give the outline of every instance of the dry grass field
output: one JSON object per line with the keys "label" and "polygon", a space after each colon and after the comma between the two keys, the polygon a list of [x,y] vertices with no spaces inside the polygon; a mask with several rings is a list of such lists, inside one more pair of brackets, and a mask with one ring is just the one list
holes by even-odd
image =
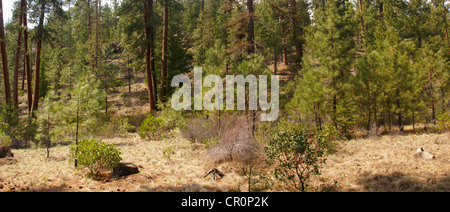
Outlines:
{"label": "dry grass field", "polygon": [[[56,145],[50,149],[50,157],[46,159],[46,148],[13,149],[14,158],[0,158],[0,191],[103,191],[107,192],[140,191],[190,191],[194,192],[215,191],[247,191],[246,178],[241,173],[241,168],[236,164],[228,162],[217,166],[211,163],[207,148],[201,144],[194,144],[182,137],[178,131],[173,131],[171,137],[158,141],[142,140],[135,132],[123,137],[112,135],[102,138],[102,140],[116,145],[120,150],[123,161],[133,163],[139,167],[140,173],[120,178],[110,178],[107,173],[98,179],[86,178],[87,170],[75,170],[73,164],[68,161],[69,149],[67,145]],[[337,152],[327,156],[327,160],[322,170],[322,175],[313,177],[309,191],[446,191],[450,191],[450,132],[440,134],[400,134],[338,142]],[[128,117],[131,124],[136,125],[140,124],[148,111],[148,106],[143,76],[137,76],[128,95],[128,86],[120,86],[116,92],[111,92],[108,96],[110,106],[109,113],[113,116]],[[420,146],[437,156],[435,160],[418,159],[413,156]],[[204,178],[205,172],[215,167],[225,174],[225,178],[215,181],[210,177]],[[283,191],[277,182],[272,181],[272,186],[266,191]],[[171,149],[173,153],[170,158],[163,156],[163,150]]]}
{"label": "dry grass field", "polygon": [[[245,178],[240,173],[239,168],[236,164],[228,163],[221,164],[217,168],[225,174],[225,178],[215,181],[210,177],[204,178],[205,173],[215,165],[210,164],[205,146],[198,144],[193,144],[180,136],[178,132],[174,132],[170,139],[155,141],[143,140],[135,134],[131,134],[126,137],[119,137],[103,140],[115,144],[121,150],[123,161],[135,163],[139,168],[140,173],[134,175],[118,178],[111,178],[106,174],[98,179],[93,179],[86,177],[86,170],[75,170],[72,164],[67,160],[68,154],[68,146],[57,146],[50,149],[50,158],[46,158],[46,149],[13,149],[14,159],[0,159],[0,191],[190,191],[194,192],[213,191],[246,191]],[[310,191],[450,191],[450,133],[440,134],[402,135],[353,140],[340,143],[336,153],[328,156],[327,161],[322,170],[322,175],[312,179]],[[433,160],[419,159],[414,157],[415,150],[421,146],[438,157]],[[163,150],[168,148],[172,149],[174,154],[170,158],[163,156]],[[280,191],[275,182],[269,191]]]}
{"label": "dry grass field", "polygon": [[[442,134],[402,135],[388,136],[366,139],[358,139],[344,142],[339,148],[337,153],[329,156],[326,164],[323,168],[322,176],[318,177],[317,181],[329,186],[331,190],[340,191],[384,191],[395,192],[450,191],[450,132]],[[434,160],[415,158],[414,154],[419,147],[421,147],[437,156]]]}

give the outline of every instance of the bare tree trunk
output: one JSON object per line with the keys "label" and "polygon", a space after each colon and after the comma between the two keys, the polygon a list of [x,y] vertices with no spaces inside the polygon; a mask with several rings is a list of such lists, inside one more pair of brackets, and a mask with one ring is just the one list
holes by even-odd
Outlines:
{"label": "bare tree trunk", "polygon": [[80,98],[78,95],[77,106],[76,123],[76,135],[75,146],[76,144],[75,149],[75,156],[74,154],[75,158],[74,163],[75,168],[76,168],[78,164],[77,157],[77,152],[78,142],[79,126],[79,117],[80,103],[80,99],[78,98]]}
{"label": "bare tree trunk", "polygon": [[360,18],[361,29],[361,33],[363,41],[364,44],[365,42],[365,29],[364,22],[363,13],[362,4],[362,0],[358,0],[359,4]]}
{"label": "bare tree trunk", "polygon": [[10,106],[11,104],[11,95],[10,91],[9,74],[7,62],[6,45],[4,41],[5,41],[4,24],[3,16],[3,12],[2,1],[0,0],[0,44],[2,61],[2,65],[4,81],[5,91],[5,96],[7,105]]}
{"label": "bare tree trunk", "polygon": [[446,38],[447,46],[450,47],[449,38],[447,26],[447,15],[446,17],[447,8],[445,6],[445,0],[443,0],[443,6],[444,12],[443,10],[444,16],[444,23]]}
{"label": "bare tree trunk", "polygon": [[25,76],[26,78],[25,68],[25,56],[23,59],[22,75],[22,79],[21,90],[24,91],[25,89],[25,84],[24,86],[25,82]]}
{"label": "bare tree trunk", "polygon": [[391,130],[392,126],[391,112],[390,107],[391,103],[390,102],[390,96],[388,96],[387,103],[388,120],[389,130],[390,133],[392,129]]}
{"label": "bare tree trunk", "polygon": [[46,148],[47,152],[47,157],[48,159],[50,154],[49,150],[50,146],[51,148],[50,132],[50,115],[48,112],[47,117],[47,136],[48,138],[46,147],[48,148]]}
{"label": "bare tree trunk", "polygon": [[253,0],[247,0],[247,20],[248,24],[247,29],[247,41],[249,46],[248,47],[248,54],[251,54],[255,52],[254,30],[254,15]]}
{"label": "bare tree trunk", "polygon": [[298,64],[300,64],[303,57],[303,45],[301,41],[299,40],[298,39],[298,25],[296,17],[297,9],[297,5],[296,0],[291,0],[290,3],[290,9],[292,25],[292,35],[294,39],[295,43],[296,57],[296,61],[294,61]]}
{"label": "bare tree trunk", "polygon": [[99,6],[99,0],[96,0],[95,3],[95,40],[95,47],[93,61],[93,68],[97,68],[98,67],[98,63],[99,45],[99,25],[100,21]]}
{"label": "bare tree trunk", "polygon": [[202,0],[201,5],[201,11],[204,11],[205,2],[206,1]]}
{"label": "bare tree trunk", "polygon": [[152,112],[156,110],[156,106],[154,89],[153,84],[154,86],[153,76],[152,71],[153,73],[153,67],[152,62],[153,54],[152,56],[153,50],[152,50],[154,43],[153,32],[153,28],[151,24],[149,18],[153,17],[153,1],[151,0],[144,1],[143,3],[144,5],[144,13],[145,33],[145,37],[147,42],[146,47],[146,62],[147,84],[147,88],[148,92],[149,100],[150,111]]}
{"label": "bare tree trunk", "polygon": [[384,6],[383,2],[379,2],[379,6],[378,4],[379,8],[379,17],[382,18],[383,18],[384,14],[383,16],[384,10]]}
{"label": "bare tree trunk", "polygon": [[278,63],[277,59],[278,61],[278,55],[276,49],[276,47],[274,47],[274,75],[277,75],[278,69],[277,65],[278,67],[277,61]]}
{"label": "bare tree trunk", "polygon": [[40,8],[40,12],[39,23],[37,31],[37,35],[36,60],[36,68],[34,82],[34,94],[32,108],[32,112],[36,110],[37,110],[39,102],[39,94],[40,74],[41,55],[42,45],[43,27],[45,15],[45,9],[46,5],[43,1]]}
{"label": "bare tree trunk", "polygon": [[[28,110],[30,116],[31,114],[33,97],[32,93],[31,82],[32,77],[31,72],[31,62],[29,53],[28,48],[28,37],[27,18],[27,6],[26,2],[24,4],[23,22],[24,28],[24,51],[25,63],[24,67],[26,73],[27,83],[27,96]],[[26,0],[22,0],[22,1],[26,1]]]}
{"label": "bare tree trunk", "polygon": [[129,94],[131,94],[131,71],[129,65],[130,61],[129,56],[129,54],[127,54],[127,63],[128,79],[128,86]]}
{"label": "bare tree trunk", "polygon": [[160,99],[162,101],[164,101],[166,96],[166,87],[167,67],[167,59],[168,39],[168,0],[164,0],[164,5],[163,26],[163,38],[162,59],[162,66],[160,84],[161,89],[160,92],[161,92]]}
{"label": "bare tree trunk", "polygon": [[400,107],[401,107],[400,100],[400,93],[398,89],[397,92],[397,103],[396,101],[398,110],[399,111],[397,115],[398,115],[398,126],[400,132],[404,131],[402,117],[402,113]]}
{"label": "bare tree trunk", "polygon": [[24,0],[21,0],[20,8],[19,23],[19,29],[17,39],[17,47],[15,55],[15,61],[13,87],[13,101],[14,109],[17,109],[18,107],[18,85],[19,67],[20,55],[20,51],[22,36],[22,28],[21,30],[22,24],[23,8]]}

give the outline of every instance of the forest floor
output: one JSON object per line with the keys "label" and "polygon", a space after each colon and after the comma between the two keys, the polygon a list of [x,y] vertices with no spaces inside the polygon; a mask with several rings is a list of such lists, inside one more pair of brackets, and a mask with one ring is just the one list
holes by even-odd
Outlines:
{"label": "forest floor", "polygon": [[[193,143],[182,137],[179,131],[174,130],[169,137],[156,141],[142,139],[135,133],[130,133],[124,136],[109,135],[101,140],[117,145],[120,150],[123,161],[132,163],[138,166],[140,173],[119,178],[111,178],[106,174],[97,179],[86,177],[87,171],[74,169],[74,165],[68,161],[69,149],[67,145],[58,144],[50,149],[50,157],[46,158],[46,148],[13,149],[14,157],[0,159],[0,191],[190,191],[194,192],[213,191],[247,191],[246,179],[238,165],[231,162],[215,165],[209,162],[207,146]],[[450,191],[450,132],[441,134],[413,133],[378,136],[337,142],[336,152],[327,156],[327,160],[322,170],[322,175],[314,177],[311,182],[310,191]],[[128,85],[121,86],[108,95],[110,116],[128,117],[131,124],[138,126],[148,111],[145,81],[142,76],[138,76],[130,87],[132,92],[128,93]],[[420,146],[437,156],[434,160],[419,159],[413,156]],[[221,180],[213,180],[210,176],[204,177],[207,171],[215,167],[226,175]],[[174,153],[170,158],[163,156],[163,150],[170,148]],[[282,191],[276,183],[267,191]]]}
{"label": "forest floor", "polygon": [[[73,164],[68,161],[68,146],[59,145],[50,149],[50,157],[46,158],[46,149],[42,148],[28,149],[13,149],[14,157],[0,159],[0,191],[190,191],[194,192],[213,191],[246,191],[246,178],[240,174],[240,170],[236,164],[230,163],[222,164],[216,167],[225,174],[224,178],[216,181],[209,177],[204,177],[207,171],[215,166],[209,163],[206,146],[199,144],[194,144],[184,138],[175,130],[170,138],[158,141],[143,140],[136,134],[131,134],[125,137],[119,137],[102,140],[115,144],[121,151],[121,156],[125,162],[131,162],[138,166],[140,173],[120,178],[111,178],[106,174],[98,179],[86,178],[87,171],[74,169]],[[311,184],[311,191],[450,191],[450,133],[438,134],[406,135],[387,136],[365,139],[358,139],[340,142],[337,152],[327,157],[327,161],[322,170],[322,175],[313,178]],[[415,158],[414,153],[419,146],[436,155],[436,159],[430,160]],[[174,150],[174,154],[169,158],[163,156],[163,151],[166,147]],[[268,191],[279,191],[279,186],[274,186]]]}

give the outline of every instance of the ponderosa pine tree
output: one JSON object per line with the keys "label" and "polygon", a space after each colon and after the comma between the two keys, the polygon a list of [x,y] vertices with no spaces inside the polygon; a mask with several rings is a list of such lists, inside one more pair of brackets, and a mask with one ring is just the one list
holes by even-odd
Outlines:
{"label": "ponderosa pine tree", "polygon": [[3,12],[2,1],[0,0],[0,47],[2,63],[3,77],[4,85],[5,97],[6,103],[8,107],[11,106],[11,96],[9,78],[9,72],[7,62],[7,57],[5,39],[5,34],[3,16]]}
{"label": "ponderosa pine tree", "polygon": [[145,32],[146,48],[145,52],[146,64],[147,86],[149,101],[150,111],[156,111],[156,81],[154,71],[155,71],[154,58],[154,40],[155,42],[154,35],[155,37],[153,22],[152,23],[154,13],[153,8],[153,0],[143,0],[144,10],[144,14]]}
{"label": "ponderosa pine tree", "polygon": [[163,24],[163,31],[162,36],[163,34],[162,49],[162,64],[161,68],[160,85],[160,99],[163,103],[164,102],[166,98],[166,86],[168,66],[167,62],[168,40],[169,20],[169,2],[168,0],[164,0]]}
{"label": "ponderosa pine tree", "polygon": [[350,104],[353,100],[351,81],[354,75],[352,69],[354,65],[355,51],[355,40],[353,39],[357,33],[357,21],[353,4],[347,1],[332,1],[323,8],[314,9],[314,14],[315,22],[306,36],[307,50],[308,54],[305,55],[304,66],[301,72],[303,76],[297,80],[297,89],[292,100],[289,104],[289,108],[297,108],[302,117],[297,117],[303,119],[312,120],[319,129],[328,119],[345,135],[349,134],[350,125],[354,122],[354,114],[347,116],[354,110],[354,105]]}

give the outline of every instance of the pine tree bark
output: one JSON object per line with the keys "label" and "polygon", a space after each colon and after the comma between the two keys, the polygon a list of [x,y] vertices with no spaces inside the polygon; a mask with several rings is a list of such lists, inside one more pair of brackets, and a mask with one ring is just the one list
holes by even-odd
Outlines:
{"label": "pine tree bark", "polygon": [[153,1],[151,0],[144,1],[146,0],[143,1],[144,7],[144,13],[145,33],[145,37],[147,42],[146,47],[146,65],[147,83],[147,87],[149,99],[149,103],[150,109],[151,112],[156,111],[156,102],[154,85],[154,76],[152,72],[154,71],[153,55],[154,37],[153,28],[150,19],[153,15]]}
{"label": "pine tree bark", "polygon": [[13,83],[13,101],[14,109],[18,109],[18,84],[19,66],[21,46],[22,34],[22,28],[23,16],[24,0],[21,0],[20,6],[20,10],[19,21],[18,20],[19,25],[19,29],[17,39],[17,47],[15,55],[15,61]]}
{"label": "pine tree bark", "polygon": [[248,54],[251,54],[255,52],[255,45],[254,36],[255,38],[254,31],[254,15],[253,0],[247,0],[247,21],[248,23],[247,30]]}
{"label": "pine tree bark", "polygon": [[95,68],[99,67],[98,66],[98,62],[99,46],[99,24],[100,20],[99,7],[99,0],[96,0],[94,4],[95,4],[94,8],[95,12],[95,46],[94,50],[93,59],[92,63],[93,63],[92,67]]}
{"label": "pine tree bark", "polygon": [[39,94],[40,74],[41,56],[42,44],[43,30],[43,26],[44,22],[46,5],[44,1],[41,4],[40,11],[39,24],[37,30],[37,35],[36,40],[37,38],[36,55],[36,63],[34,83],[34,92],[32,108],[32,112],[36,110],[37,110],[39,102],[40,95]]}
{"label": "pine tree bark", "polygon": [[299,64],[301,63],[303,56],[303,46],[302,41],[298,39],[298,33],[299,35],[298,29],[297,16],[296,18],[297,9],[297,5],[296,0],[290,0],[290,8],[292,27],[292,33],[293,39],[295,43],[296,57],[296,63]]}
{"label": "pine tree bark", "polygon": [[24,1],[24,10],[23,16],[24,36],[24,48],[25,66],[24,64],[26,74],[27,82],[27,95],[28,111],[30,115],[32,108],[33,94],[32,96],[31,80],[32,76],[31,75],[31,62],[29,53],[28,48],[28,38],[27,19],[27,7],[26,0],[22,0],[20,1]]}
{"label": "pine tree bark", "polygon": [[365,28],[363,14],[362,4],[362,0],[358,0],[359,4],[360,17],[361,31],[361,32],[363,43],[365,43]]}
{"label": "pine tree bark", "polygon": [[3,76],[4,80],[5,92],[5,97],[7,105],[10,106],[11,104],[11,96],[9,78],[9,73],[7,61],[6,47],[5,40],[4,24],[3,15],[3,11],[2,0],[0,0],[0,45],[2,62]]}
{"label": "pine tree bark", "polygon": [[443,15],[444,21],[444,26],[446,37],[447,46],[450,47],[449,39],[447,23],[447,14],[446,16],[447,9],[445,5],[445,0],[443,0],[443,9],[444,17]]}
{"label": "pine tree bark", "polygon": [[167,59],[168,39],[168,0],[164,0],[164,5],[163,26],[163,37],[162,58],[162,66],[160,84],[161,89],[160,92],[161,93],[160,98],[161,101],[164,101],[166,96],[166,88],[167,66]]}

